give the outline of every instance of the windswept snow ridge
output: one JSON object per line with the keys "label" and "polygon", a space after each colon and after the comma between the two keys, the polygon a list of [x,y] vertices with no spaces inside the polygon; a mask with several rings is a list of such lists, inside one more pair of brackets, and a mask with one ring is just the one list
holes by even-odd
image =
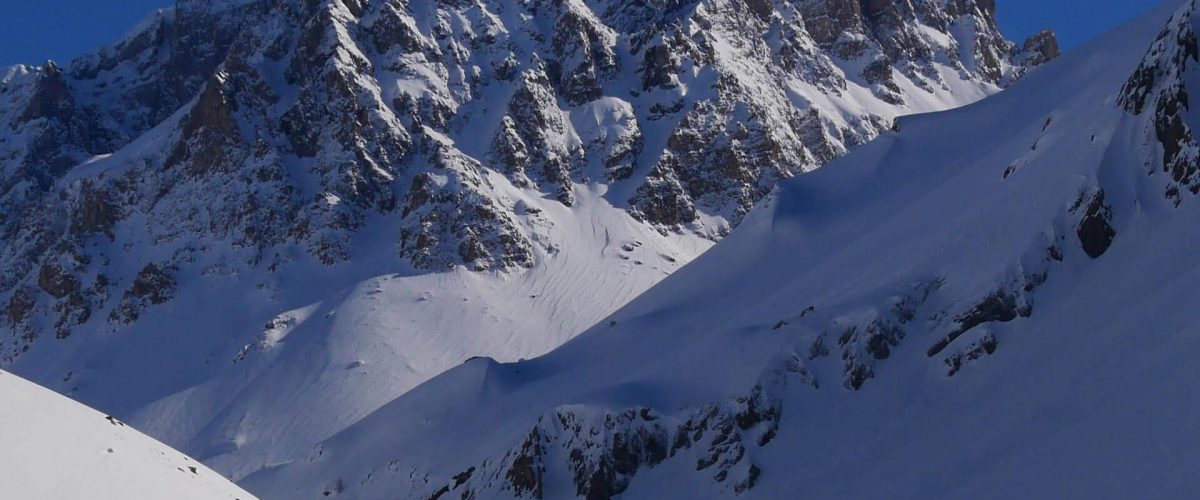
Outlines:
{"label": "windswept snow ridge", "polygon": [[958,110],[903,119],[895,131],[816,172],[785,181],[737,230],[696,261],[546,357],[514,363],[474,360],[430,380],[313,449],[307,457],[245,479],[247,487],[270,497],[317,496],[339,483],[345,498],[770,498],[1001,498],[1178,497],[1200,487],[1191,471],[1200,465],[1194,354],[1200,350],[1192,304],[1200,292],[1200,200],[1189,188],[1196,163],[1191,129],[1197,118],[1184,97],[1198,90],[1197,7],[1192,1],[1167,5],[1032,74],[1002,94]]}
{"label": "windswept snow ridge", "polygon": [[250,500],[255,498],[200,463],[134,430],[122,421],[95,411],[7,372],[0,371],[0,466],[4,479],[0,496],[16,499],[90,499],[155,500],[168,499],[191,500]]}

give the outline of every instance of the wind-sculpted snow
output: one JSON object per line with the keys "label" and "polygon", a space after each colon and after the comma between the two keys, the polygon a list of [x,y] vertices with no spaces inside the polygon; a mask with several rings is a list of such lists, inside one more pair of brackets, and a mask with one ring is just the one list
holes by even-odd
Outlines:
{"label": "wind-sculpted snow", "polygon": [[[1189,470],[1197,464],[1193,355],[1200,346],[1189,303],[1200,291],[1196,203],[1161,195],[1179,179],[1163,174],[1163,145],[1153,140],[1158,114],[1127,108],[1131,88],[1164,59],[1191,69],[1194,59],[1161,57],[1195,28],[1196,8],[1189,3],[1162,7],[1041,69],[998,96],[955,111],[901,119],[895,131],[818,171],[787,180],[716,247],[586,332],[545,356],[515,363],[472,360],[421,385],[311,450],[306,458],[246,478],[247,487],[270,497],[337,495],[344,498],[985,498],[1172,497],[1199,486]],[[1153,97],[1185,124],[1195,119],[1176,92]],[[1171,70],[1152,70],[1153,89],[1187,87]],[[1154,40],[1169,17],[1167,35]]]}
{"label": "wind-sculpted snow", "polygon": [[[740,1],[407,1],[180,0],[174,8],[154,13],[117,43],[67,64],[8,68],[0,79],[0,364],[142,426],[146,431],[236,477],[289,460],[425,380],[476,355],[511,361],[544,355],[708,249],[783,179],[821,166],[893,128],[897,116],[955,107],[991,95],[1058,54],[1051,35],[1043,34],[1020,47],[1000,36],[991,2]],[[853,368],[867,376],[872,338],[854,338]]]}

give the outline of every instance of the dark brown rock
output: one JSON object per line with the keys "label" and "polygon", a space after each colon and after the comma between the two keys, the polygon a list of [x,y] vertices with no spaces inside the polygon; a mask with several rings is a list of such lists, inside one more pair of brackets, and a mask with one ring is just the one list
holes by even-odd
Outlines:
{"label": "dark brown rock", "polygon": [[38,274],[38,284],[41,289],[56,298],[62,298],[78,292],[81,287],[79,280],[74,276],[56,263],[48,262],[42,265]]}

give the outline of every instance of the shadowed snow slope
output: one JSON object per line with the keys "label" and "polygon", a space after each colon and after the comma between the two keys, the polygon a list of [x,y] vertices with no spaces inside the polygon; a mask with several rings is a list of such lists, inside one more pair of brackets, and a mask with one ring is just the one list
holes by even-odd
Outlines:
{"label": "shadowed snow slope", "polygon": [[1171,497],[1200,487],[1191,471],[1200,466],[1195,385],[1200,339],[1190,305],[1200,292],[1200,199],[1195,196],[1196,153],[1186,95],[1197,89],[1195,5],[1163,7],[1038,71],[997,97],[958,110],[903,119],[896,131],[817,172],[786,181],[723,242],[604,321],[545,357],[510,364],[474,359],[411,391],[289,464],[250,476],[243,485],[269,498],[311,497],[335,491],[350,498],[565,498],[699,498],[740,495],[755,498],[854,498]]}
{"label": "shadowed snow slope", "polygon": [[215,472],[178,452],[134,430],[118,420],[102,414],[9,373],[0,370],[0,450],[0,469],[3,473],[2,497],[17,499],[111,499],[248,500],[254,498]]}

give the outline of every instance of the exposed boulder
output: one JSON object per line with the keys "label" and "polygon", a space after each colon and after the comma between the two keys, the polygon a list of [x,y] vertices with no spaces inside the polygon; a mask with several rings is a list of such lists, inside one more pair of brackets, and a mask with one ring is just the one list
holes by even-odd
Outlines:
{"label": "exposed boulder", "polygon": [[1056,34],[1050,30],[1044,30],[1026,39],[1023,45],[1023,51],[1027,56],[1025,60],[1031,64],[1036,66],[1057,58],[1061,55],[1059,45]]}
{"label": "exposed boulder", "polygon": [[148,263],[139,272],[123,295],[121,302],[112,310],[108,319],[110,323],[128,324],[137,320],[149,305],[163,304],[174,298],[177,284],[176,280],[172,274],[173,268],[160,266],[154,263]]}
{"label": "exposed boulder", "polygon": [[1091,200],[1086,204],[1086,208],[1076,230],[1077,235],[1083,249],[1087,255],[1094,259],[1100,257],[1110,248],[1116,235],[1116,231],[1112,226],[1112,209],[1105,201],[1104,192],[1101,190],[1092,196]]}

